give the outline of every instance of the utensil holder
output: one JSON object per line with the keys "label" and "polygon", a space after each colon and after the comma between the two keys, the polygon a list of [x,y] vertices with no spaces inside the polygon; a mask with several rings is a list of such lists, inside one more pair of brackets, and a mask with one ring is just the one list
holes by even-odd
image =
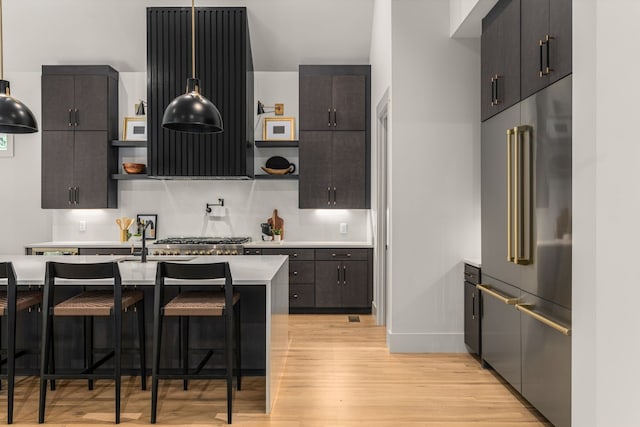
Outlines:
{"label": "utensil holder", "polygon": [[125,230],[120,230],[120,242],[127,242],[128,240],[128,230],[124,229]]}

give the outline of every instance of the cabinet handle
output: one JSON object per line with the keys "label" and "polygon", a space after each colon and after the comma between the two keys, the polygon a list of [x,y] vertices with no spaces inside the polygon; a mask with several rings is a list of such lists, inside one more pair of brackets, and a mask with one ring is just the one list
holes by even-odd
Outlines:
{"label": "cabinet handle", "polygon": [[298,299],[298,297],[299,297],[297,293],[295,293],[291,295],[292,299]]}
{"label": "cabinet handle", "polygon": [[298,254],[297,253],[293,253],[293,257],[296,258],[298,257]]}
{"label": "cabinet handle", "polygon": [[544,73],[543,58],[543,48],[545,44],[545,41],[541,40],[539,40],[539,78],[540,78],[544,77]]}
{"label": "cabinet handle", "polygon": [[73,124],[72,125],[73,120],[72,115],[73,111],[74,110],[70,109],[68,111],[69,116],[68,125],[70,128]]}
{"label": "cabinet handle", "polygon": [[333,126],[336,127],[337,125],[337,112],[335,108],[333,109],[334,115],[334,121]]}
{"label": "cabinet handle", "polygon": [[331,187],[328,187],[327,192],[328,190],[328,205],[331,205]]}
{"label": "cabinet handle", "polygon": [[332,109],[328,108],[328,122],[327,124],[329,128],[331,125],[331,110]]}
{"label": "cabinet handle", "polygon": [[475,320],[475,293],[473,293],[472,296],[472,320]]}
{"label": "cabinet handle", "polygon": [[495,106],[495,99],[494,95],[495,91],[495,80],[492,76],[491,81],[491,105],[492,107]]}
{"label": "cabinet handle", "polygon": [[68,187],[68,205],[71,205],[73,203],[72,200],[72,187]]}
{"label": "cabinet handle", "polygon": [[337,268],[337,285],[340,286],[340,281],[341,283],[340,276],[340,265],[338,265]]}
{"label": "cabinet handle", "polygon": [[75,109],[75,126],[77,127],[79,124],[79,113],[78,109]]}
{"label": "cabinet handle", "polygon": [[351,253],[342,254],[338,254],[334,253],[333,252],[332,257],[345,257],[349,258],[351,257]]}
{"label": "cabinet handle", "polygon": [[515,307],[517,310],[528,315],[559,332],[566,336],[571,336],[571,329],[560,324],[537,313],[532,310],[533,306],[526,304],[516,304]]}
{"label": "cabinet handle", "polygon": [[333,187],[333,192],[334,196],[333,199],[334,197],[333,203],[334,207],[337,203],[337,191],[336,187]]}
{"label": "cabinet handle", "polygon": [[346,277],[346,267],[343,263],[343,285],[347,286],[345,285],[347,284]]}
{"label": "cabinet handle", "polygon": [[496,74],[495,77],[495,103],[496,107],[500,102],[499,97],[499,80],[501,77],[501,76]]}
{"label": "cabinet handle", "polygon": [[292,272],[294,276],[298,276],[298,272],[296,271],[294,271]]}
{"label": "cabinet handle", "polygon": [[77,205],[79,202],[79,187],[75,187],[74,191],[75,195],[75,198],[74,203]]}
{"label": "cabinet handle", "polygon": [[554,39],[555,38],[547,34],[545,38],[546,42],[546,55],[547,65],[545,69],[545,75],[547,75],[554,70],[550,67],[550,40]]}

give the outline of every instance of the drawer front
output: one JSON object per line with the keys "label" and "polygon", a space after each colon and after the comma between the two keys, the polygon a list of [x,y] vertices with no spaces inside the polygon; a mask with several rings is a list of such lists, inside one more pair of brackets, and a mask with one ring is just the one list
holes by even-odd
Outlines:
{"label": "drawer front", "polygon": [[291,284],[302,283],[313,284],[315,279],[315,271],[314,267],[315,265],[314,261],[289,261],[289,283]]}
{"label": "drawer front", "polygon": [[[131,248],[79,248],[79,255],[131,255]],[[139,252],[139,247],[135,249]]]}
{"label": "drawer front", "polygon": [[260,255],[262,254],[262,250],[261,249],[249,248],[245,248],[244,253],[246,255]]}
{"label": "drawer front", "polygon": [[306,249],[284,248],[268,248],[266,249],[262,249],[262,255],[289,255],[290,261],[299,260],[314,260],[314,249]]}
{"label": "drawer front", "polygon": [[464,280],[473,284],[479,284],[480,282],[480,269],[474,266],[465,263],[464,268]]}
{"label": "drawer front", "polygon": [[316,260],[367,260],[371,249],[365,249],[361,248],[357,249],[347,248],[336,248],[334,249],[317,249],[315,253],[316,257]]}
{"label": "drawer front", "polygon": [[315,289],[313,285],[308,285],[292,284],[289,288],[289,307],[315,307]]}

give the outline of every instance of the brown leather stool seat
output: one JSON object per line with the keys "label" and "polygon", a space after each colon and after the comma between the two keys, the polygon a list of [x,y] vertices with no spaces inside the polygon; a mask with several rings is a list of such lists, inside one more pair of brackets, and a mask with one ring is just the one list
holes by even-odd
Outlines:
{"label": "brown leather stool seat", "polygon": [[[85,291],[62,302],[56,305],[53,312],[54,316],[109,316],[113,314],[114,300],[114,296],[113,291],[105,290],[99,290],[95,291]],[[122,290],[122,309],[125,310],[143,299],[143,292],[136,290]]]}
{"label": "brown leather stool seat", "polygon": [[[16,311],[19,312],[42,303],[42,291],[18,291],[16,298]],[[0,294],[0,316],[8,316],[8,293],[3,290]]]}
{"label": "brown leather stool seat", "polygon": [[[179,294],[170,301],[164,307],[164,316],[222,316],[225,308],[225,297],[224,292],[218,291],[187,291]],[[233,292],[233,306],[237,303],[240,297],[239,293]]]}

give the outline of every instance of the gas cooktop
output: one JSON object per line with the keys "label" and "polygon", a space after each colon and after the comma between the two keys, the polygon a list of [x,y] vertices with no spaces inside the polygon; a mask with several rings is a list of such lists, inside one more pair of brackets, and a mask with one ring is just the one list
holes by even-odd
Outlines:
{"label": "gas cooktop", "polygon": [[251,241],[251,237],[169,237],[171,238],[162,239],[155,241],[154,244],[159,245],[221,245],[219,244],[228,245],[240,245]]}
{"label": "gas cooktop", "polygon": [[244,253],[243,244],[247,243],[251,241],[251,237],[173,237],[155,241],[153,245],[153,255],[240,255]]}

